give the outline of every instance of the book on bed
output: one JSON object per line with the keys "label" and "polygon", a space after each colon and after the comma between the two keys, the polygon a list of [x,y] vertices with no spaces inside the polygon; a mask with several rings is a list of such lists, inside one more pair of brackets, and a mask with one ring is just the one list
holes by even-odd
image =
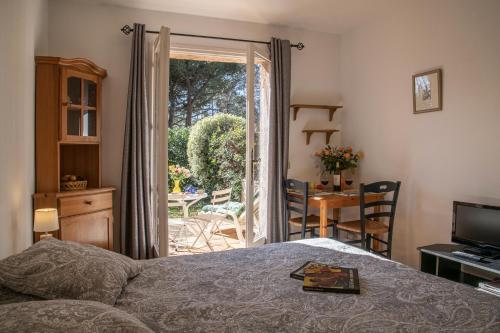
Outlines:
{"label": "book on bed", "polygon": [[343,293],[350,293],[359,294],[360,292],[358,271],[354,268],[337,267],[309,261],[295,271],[290,274],[290,277],[301,280],[303,280],[303,290],[310,291],[332,292]]}

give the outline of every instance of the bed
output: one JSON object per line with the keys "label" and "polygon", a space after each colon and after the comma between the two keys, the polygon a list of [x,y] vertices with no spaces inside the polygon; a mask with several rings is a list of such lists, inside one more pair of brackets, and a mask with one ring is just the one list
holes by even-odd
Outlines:
{"label": "bed", "polygon": [[[165,258],[143,261],[143,271],[124,287],[114,306],[138,319],[154,332],[435,332],[500,332],[500,298],[478,291],[471,287],[419,272],[407,266],[374,256],[350,246],[328,239],[313,239],[301,241],[266,245],[261,247],[198,255]],[[361,295],[306,292],[302,291],[301,282],[290,278],[289,273],[309,260],[359,268]],[[24,296],[0,289],[0,303],[28,301]]]}

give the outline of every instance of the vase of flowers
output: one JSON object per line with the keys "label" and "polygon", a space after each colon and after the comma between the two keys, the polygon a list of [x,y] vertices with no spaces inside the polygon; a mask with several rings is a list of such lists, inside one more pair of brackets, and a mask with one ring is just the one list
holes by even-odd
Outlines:
{"label": "vase of flowers", "polygon": [[318,158],[319,157],[322,164],[323,169],[331,174],[335,175],[334,180],[334,186],[338,183],[339,187],[341,183],[340,176],[342,171],[347,169],[354,170],[358,165],[359,160],[361,157],[361,152],[354,153],[352,147],[342,147],[344,146],[333,147],[329,145],[326,145],[325,148],[315,154]]}
{"label": "vase of flowers", "polygon": [[180,185],[182,181],[191,177],[190,170],[186,168],[182,167],[178,165],[170,165],[169,168],[169,177],[171,177],[174,181],[174,187],[172,191],[172,193],[178,193],[182,192],[181,186]]}

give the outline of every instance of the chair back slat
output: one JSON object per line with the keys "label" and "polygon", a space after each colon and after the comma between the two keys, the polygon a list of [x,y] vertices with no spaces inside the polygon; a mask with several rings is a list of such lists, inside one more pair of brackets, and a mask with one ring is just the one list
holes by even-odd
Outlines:
{"label": "chair back slat", "polygon": [[380,182],[375,182],[370,184],[364,185],[364,189],[365,193],[371,192],[374,193],[395,192],[398,187],[398,184],[400,184],[400,182],[383,181],[378,181]]}
{"label": "chair back slat", "polygon": [[226,189],[213,191],[212,193],[212,197],[211,202],[213,205],[218,204],[223,204],[228,202],[231,200],[231,196],[232,188],[228,188]]}
{"label": "chair back slat", "polygon": [[383,217],[391,217],[391,212],[374,212],[376,213],[365,214],[365,218],[368,219],[378,218]]}
{"label": "chair back slat", "polygon": [[[301,234],[302,238],[305,238],[306,226],[308,211],[308,204],[309,186],[308,182],[302,182],[298,180],[292,179],[288,179],[283,182],[283,186],[285,194],[286,211],[285,214],[285,224],[284,228],[287,239],[289,234],[288,226],[288,222],[290,218],[290,213],[293,212],[300,214],[302,222],[301,229]],[[293,193],[298,193],[302,196],[294,196]]]}
{"label": "chair back slat", "polygon": [[392,201],[382,200],[380,201],[374,201],[366,203],[365,204],[365,208],[375,207],[378,206],[391,206],[395,203],[391,200]]}
{"label": "chair back slat", "polygon": [[286,199],[288,203],[296,203],[301,204],[303,203],[303,199],[287,194],[287,195]]}
{"label": "chair back slat", "polygon": [[[366,224],[368,219],[389,218],[387,241],[387,251],[378,251],[378,253],[382,252],[386,252],[388,258],[391,258],[393,226],[395,214],[401,183],[400,181],[395,182],[389,181],[380,181],[369,184],[360,184],[359,193],[360,191],[360,213],[361,235],[361,246],[367,250],[371,250],[371,245],[370,245],[372,236],[369,235],[368,241],[366,237]],[[366,202],[366,195],[371,193],[386,194],[392,193],[392,199],[387,201],[387,199],[376,201]],[[380,209],[381,205],[389,208],[384,211],[370,211],[376,209]]]}
{"label": "chair back slat", "polygon": [[304,211],[304,210],[294,206],[289,206],[286,208],[290,211],[292,211],[298,213],[302,215]]}

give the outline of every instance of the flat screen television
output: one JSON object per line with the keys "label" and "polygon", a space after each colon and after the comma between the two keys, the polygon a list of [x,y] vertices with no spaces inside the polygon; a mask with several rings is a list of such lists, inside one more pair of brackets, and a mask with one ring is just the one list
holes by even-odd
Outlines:
{"label": "flat screen television", "polygon": [[456,243],[468,245],[472,247],[464,250],[464,251],[488,257],[497,257],[500,253],[500,207],[472,203],[453,201],[453,218],[452,241]]}

